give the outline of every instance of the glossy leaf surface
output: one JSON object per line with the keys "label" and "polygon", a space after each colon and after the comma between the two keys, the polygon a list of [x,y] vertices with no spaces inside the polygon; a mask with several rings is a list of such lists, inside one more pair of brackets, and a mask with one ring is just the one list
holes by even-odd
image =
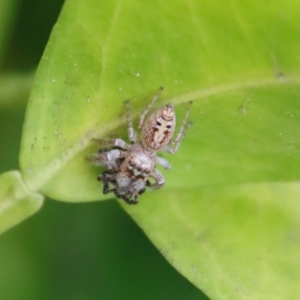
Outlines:
{"label": "glossy leaf surface", "polygon": [[41,191],[52,198],[73,202],[107,199],[95,178],[101,170],[86,162],[86,156],[99,148],[90,141],[94,137],[108,137],[112,133],[126,139],[125,110],[124,100],[130,97],[135,119],[161,85],[165,90],[158,105],[169,102],[174,103],[180,124],[188,100],[194,101],[190,117],[194,122],[176,156],[165,155],[174,169],[164,173],[167,182],[163,190],[145,193],[137,207],[125,207],[156,245],[175,267],[213,299],[287,299],[295,289],[300,268],[297,258],[300,249],[298,232],[300,216],[297,204],[300,195],[297,184],[299,177],[299,110],[300,106],[299,71],[300,26],[297,20],[297,4],[293,1],[274,1],[263,5],[258,1],[224,1],[187,1],[78,1],[67,1],[52,35],[39,68],[27,112],[20,157],[22,172],[27,186],[33,191]]}

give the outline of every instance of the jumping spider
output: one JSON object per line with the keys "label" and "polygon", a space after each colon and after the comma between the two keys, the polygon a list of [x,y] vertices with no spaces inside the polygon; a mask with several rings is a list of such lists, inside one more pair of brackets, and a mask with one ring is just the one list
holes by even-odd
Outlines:
{"label": "jumping spider", "polygon": [[[110,140],[96,139],[95,141],[108,148],[102,148],[95,154],[88,157],[88,160],[99,166],[103,167],[106,170],[98,176],[98,180],[103,182],[103,194],[113,192],[117,198],[121,198],[130,204],[137,204],[139,195],[143,194],[148,186],[153,189],[159,189],[166,181],[158,169],[155,168],[156,163],[161,165],[164,169],[168,170],[172,168],[167,160],[157,155],[157,151],[164,150],[172,154],[176,153],[187,129],[192,123],[188,121],[189,112],[192,102],[190,102],[186,112],[185,117],[175,140],[171,140],[175,127],[176,121],[174,108],[172,104],[167,104],[153,113],[145,120],[146,116],[159,96],[159,91],[145,109],[140,116],[138,128],[142,131],[140,140],[133,128],[130,110],[130,102],[126,99],[127,115],[128,136],[132,144],[127,144],[123,139],[108,139]],[[149,178],[154,179],[154,184],[150,182]]]}

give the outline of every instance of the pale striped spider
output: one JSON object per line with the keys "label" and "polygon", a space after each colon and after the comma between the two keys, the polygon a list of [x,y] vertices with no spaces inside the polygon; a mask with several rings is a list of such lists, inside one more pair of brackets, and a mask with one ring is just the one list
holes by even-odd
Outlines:
{"label": "pale striped spider", "polygon": [[[147,186],[153,189],[159,188],[166,182],[161,173],[154,165],[159,164],[168,171],[172,167],[167,160],[157,155],[157,151],[162,150],[166,151],[172,154],[176,153],[187,129],[192,123],[188,121],[189,112],[192,102],[190,102],[186,111],[185,117],[175,140],[171,140],[175,127],[176,121],[174,108],[172,104],[167,104],[153,113],[145,120],[146,116],[159,96],[160,92],[158,92],[139,117],[139,123],[138,128],[142,131],[140,140],[133,128],[130,110],[130,102],[126,99],[127,115],[128,136],[132,144],[127,144],[123,139],[108,139],[110,140],[96,139],[95,141],[106,147],[101,149],[95,154],[88,157],[88,160],[92,162],[96,165],[104,168],[104,172],[98,176],[98,180],[103,182],[103,194],[113,192],[117,198],[121,198],[130,204],[134,204],[138,203],[138,197],[145,192]],[[152,178],[154,183],[148,179]]]}

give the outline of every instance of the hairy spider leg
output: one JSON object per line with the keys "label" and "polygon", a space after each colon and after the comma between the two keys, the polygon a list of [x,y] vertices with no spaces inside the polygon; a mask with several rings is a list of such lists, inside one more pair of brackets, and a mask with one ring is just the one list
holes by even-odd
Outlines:
{"label": "hairy spider leg", "polygon": [[127,144],[124,140],[120,139],[94,139],[92,140],[102,145],[107,146],[114,147],[118,147],[124,150],[127,150],[131,149],[131,145]]}
{"label": "hairy spider leg", "polygon": [[131,118],[130,101],[129,99],[125,101],[126,105],[126,115],[127,125],[128,137],[130,141],[135,142],[137,141],[137,135],[133,127],[132,119]]}
{"label": "hairy spider leg", "polygon": [[158,169],[154,169],[150,174],[149,177],[152,177],[155,181],[155,183],[154,184],[147,180],[146,185],[151,188],[153,189],[157,189],[164,185],[165,181],[165,180],[161,173]]}
{"label": "hairy spider leg", "polygon": [[169,170],[171,169],[171,166],[169,162],[165,159],[159,156],[156,156],[156,163],[160,164],[164,169]]}
{"label": "hairy spider leg", "polygon": [[162,92],[163,88],[164,87],[161,87],[158,92],[153,98],[146,108],[142,113],[140,116],[138,128],[141,129],[143,125],[145,118],[149,111],[152,107],[154,103],[159,97],[161,92]]}
{"label": "hairy spider leg", "polygon": [[94,154],[87,157],[87,160],[92,162],[97,166],[101,166],[108,170],[110,172],[116,172],[119,170],[120,162],[124,159],[125,155],[125,152],[121,150],[117,149],[111,149],[113,150],[104,151],[100,150],[99,152]]}
{"label": "hairy spider leg", "polygon": [[103,183],[103,194],[108,194],[106,193],[112,192],[116,189],[115,188],[111,189],[109,189],[109,183],[110,183],[115,186],[116,186],[116,181],[114,176],[115,175],[107,171],[104,171],[103,173],[98,176],[98,181],[102,181]]}

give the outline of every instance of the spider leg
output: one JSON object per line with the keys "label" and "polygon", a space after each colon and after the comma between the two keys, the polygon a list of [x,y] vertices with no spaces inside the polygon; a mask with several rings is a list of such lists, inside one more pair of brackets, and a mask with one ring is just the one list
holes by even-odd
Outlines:
{"label": "spider leg", "polygon": [[117,188],[113,190],[116,197],[117,198],[123,199],[126,203],[131,204],[137,204],[138,202],[138,200],[137,195],[135,195],[133,200],[131,199],[130,198],[134,195],[129,191],[128,190],[125,194],[121,194],[118,190]]}
{"label": "spider leg", "polygon": [[164,169],[169,170],[171,169],[171,165],[170,164],[167,160],[159,156],[157,156],[156,159],[156,163],[160,164]]}
{"label": "spider leg", "polygon": [[[126,197],[124,194],[123,199],[123,201],[124,199],[126,203],[131,204],[138,204],[138,195],[134,195],[130,195],[130,197]],[[132,197],[133,196],[133,199],[129,199]]]}
{"label": "spider leg", "polygon": [[[103,190],[103,194],[107,194],[111,192],[114,192],[115,190],[115,188],[113,188],[109,190],[107,186],[107,188],[108,189],[104,190],[105,185],[104,184]],[[108,184],[107,183],[107,185],[108,185]]]}
{"label": "spider leg", "polygon": [[141,129],[143,125],[144,121],[145,118],[149,111],[152,107],[154,103],[158,98],[163,89],[163,87],[161,87],[158,92],[153,98],[146,108],[142,113],[140,116],[138,128]]}
{"label": "spider leg", "polygon": [[132,181],[133,180],[127,181],[127,182],[126,186],[117,186],[115,193],[116,197],[121,198],[126,202],[129,204],[136,204],[138,203],[139,195],[143,194],[145,192],[146,188],[146,183],[144,179],[138,179],[140,180]]}
{"label": "spider leg", "polygon": [[164,150],[172,154],[175,154],[179,148],[180,145],[185,134],[187,130],[192,124],[192,122],[188,122],[188,118],[190,110],[191,104],[192,106],[192,101],[190,101],[188,106],[186,110],[185,117],[183,121],[179,131],[175,140],[174,140],[169,143],[175,146],[166,145],[163,149]]}
{"label": "spider leg", "polygon": [[150,174],[149,177],[152,177],[155,181],[155,183],[154,184],[150,183],[151,182],[147,180],[146,183],[146,185],[153,189],[157,189],[163,186],[165,182],[165,180],[164,178],[158,169],[154,169]]}
{"label": "spider leg", "polygon": [[121,160],[125,157],[125,152],[118,149],[111,149],[113,150],[105,151],[100,151],[87,157],[87,160],[94,163],[97,166],[102,166],[106,169],[112,171],[116,171],[119,169],[120,161]]}
{"label": "spider leg", "polygon": [[[147,188],[144,188],[140,190],[138,194],[141,195],[144,193],[145,193],[146,189]],[[147,181],[146,184],[147,186]]]}
{"label": "spider leg", "polygon": [[[109,140],[103,139],[94,139],[92,140],[102,145],[112,147],[116,147],[120,148],[124,150],[128,150],[131,149],[131,145],[127,144],[124,140],[120,139],[107,139]],[[106,149],[108,148],[103,148]]]}
{"label": "spider leg", "polygon": [[115,189],[116,188],[112,189],[109,190],[109,184],[113,184],[111,185],[116,186],[116,182],[114,174],[107,171],[104,171],[103,173],[98,176],[98,181],[102,181],[103,183],[103,194],[107,194],[114,191]]}
{"label": "spider leg", "polygon": [[99,149],[97,153],[101,154],[104,153],[108,152],[112,149],[110,148],[103,148]]}
{"label": "spider leg", "polygon": [[132,120],[131,118],[130,103],[129,99],[125,101],[126,105],[126,109],[127,109],[126,113],[127,127],[128,133],[128,137],[130,141],[135,142],[137,141],[137,135],[135,131],[134,130]]}

